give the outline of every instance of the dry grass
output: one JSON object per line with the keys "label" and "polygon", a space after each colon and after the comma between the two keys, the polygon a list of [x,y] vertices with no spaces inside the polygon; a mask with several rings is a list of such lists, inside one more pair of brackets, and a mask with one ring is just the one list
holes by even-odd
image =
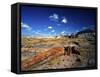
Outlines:
{"label": "dry grass", "polygon": [[[79,49],[80,55],[70,53],[72,54],[68,55],[64,54],[56,57],[53,57],[57,54],[54,54],[51,56],[38,62],[35,65],[34,63],[29,66],[28,68],[24,68],[24,69],[22,68],[22,70],[36,70],[49,69],[53,69],[66,68],[70,68],[85,67],[90,67],[94,65],[95,63],[94,58],[95,60],[95,48],[94,50],[95,45],[93,44],[95,40],[90,40],[90,41],[86,39],[78,38],[61,38],[57,39],[49,38],[38,39],[34,38],[22,38],[22,49],[21,47],[22,56],[21,60],[22,62],[25,61],[32,59],[33,57],[38,55],[39,54],[47,52],[45,51],[53,52],[52,48],[57,47],[65,48],[63,47],[66,46],[75,45],[75,43],[79,45],[80,51]],[[34,61],[33,59],[32,63]],[[21,66],[23,67],[24,65]]]}

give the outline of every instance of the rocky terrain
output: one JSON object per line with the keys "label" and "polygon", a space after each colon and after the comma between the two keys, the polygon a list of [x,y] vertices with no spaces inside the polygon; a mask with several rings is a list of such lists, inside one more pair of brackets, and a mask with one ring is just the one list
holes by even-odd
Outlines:
{"label": "rocky terrain", "polygon": [[87,67],[93,67],[95,64],[95,38],[91,39],[83,38],[76,37],[78,38],[69,38],[65,37],[59,38],[24,38],[26,37],[22,38],[22,42],[21,55],[21,66],[22,70],[26,71],[31,70],[35,70],[52,69],[65,69],[70,68]]}

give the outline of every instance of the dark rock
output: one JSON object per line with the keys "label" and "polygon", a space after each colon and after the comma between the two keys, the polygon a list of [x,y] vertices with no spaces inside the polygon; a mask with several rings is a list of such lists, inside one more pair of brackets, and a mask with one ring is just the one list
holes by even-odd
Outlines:
{"label": "dark rock", "polygon": [[76,61],[77,62],[81,62],[81,59],[77,58]]}
{"label": "dark rock", "polygon": [[65,50],[64,56],[65,54],[70,55],[71,51],[71,47],[69,46],[65,47],[64,48],[64,52]]}
{"label": "dark rock", "polygon": [[72,54],[75,54],[80,55],[80,54],[79,50],[76,50],[75,47],[72,47]]}

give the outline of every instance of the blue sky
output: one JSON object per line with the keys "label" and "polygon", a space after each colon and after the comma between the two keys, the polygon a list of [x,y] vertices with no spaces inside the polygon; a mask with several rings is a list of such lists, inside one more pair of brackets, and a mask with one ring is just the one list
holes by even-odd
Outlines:
{"label": "blue sky", "polygon": [[96,14],[95,10],[88,9],[90,10],[82,9],[77,9],[65,8],[67,9],[63,8],[52,8],[48,7],[50,8],[44,7],[36,7],[22,6],[21,9],[21,23],[22,31],[22,35],[27,36],[53,36],[63,34],[68,34],[75,33],[83,29],[88,28],[94,28],[96,24],[95,20]]}

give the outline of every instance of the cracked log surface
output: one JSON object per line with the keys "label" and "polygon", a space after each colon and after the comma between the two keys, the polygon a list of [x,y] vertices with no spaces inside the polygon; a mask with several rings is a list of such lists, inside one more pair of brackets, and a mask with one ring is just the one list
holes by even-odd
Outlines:
{"label": "cracked log surface", "polygon": [[54,48],[53,48],[45,52],[42,52],[38,54],[30,59],[28,59],[22,62],[22,69],[24,69],[36,64],[37,63],[38,63],[48,58],[49,57],[51,59],[64,54],[64,49],[61,47],[56,47]]}

